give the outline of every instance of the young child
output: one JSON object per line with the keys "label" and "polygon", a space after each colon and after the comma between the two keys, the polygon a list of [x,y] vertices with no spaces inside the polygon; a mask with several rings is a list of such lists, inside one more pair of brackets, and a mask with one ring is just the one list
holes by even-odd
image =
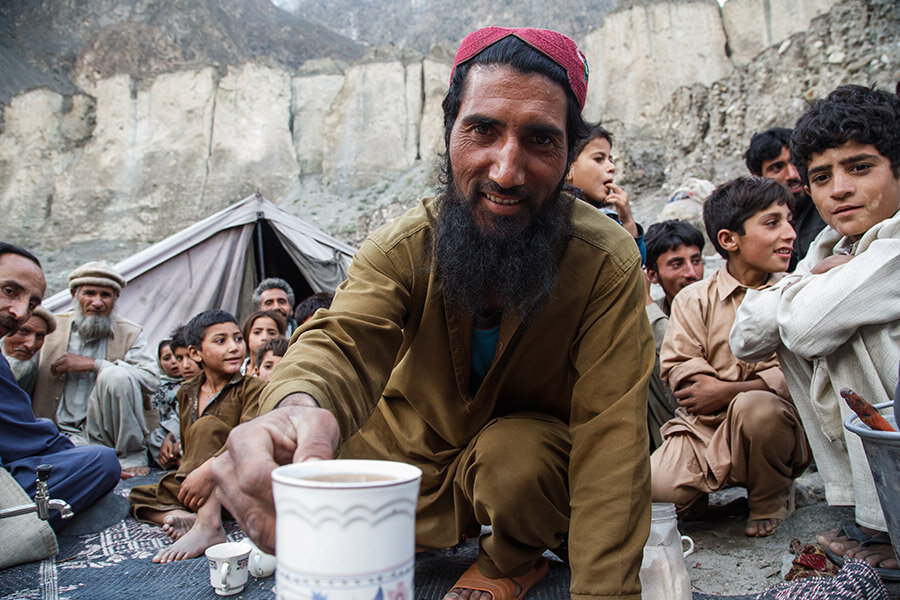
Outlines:
{"label": "young child", "polygon": [[241,372],[246,375],[256,375],[257,361],[259,348],[269,340],[279,336],[284,337],[287,326],[286,320],[280,313],[273,311],[256,311],[246,318],[241,329],[247,346],[247,356]]}
{"label": "young child", "polygon": [[744,532],[748,536],[769,536],[793,509],[793,481],[811,461],[799,417],[791,403],[783,375],[773,354],[754,364],[736,360],[727,343],[735,313],[747,289],[768,287],[779,278],[772,275],[788,268],[795,234],[790,223],[793,198],[788,189],[776,182],[757,178],[738,178],[717,188],[704,205],[704,220],[709,238],[727,263],[708,278],[685,287],[673,298],[671,315],[660,353],[661,376],[674,392],[680,406],[661,430],[663,443],[651,456],[653,502],[672,502],[685,519],[702,512],[709,493],[733,484],[747,487],[750,515]]}
{"label": "young child", "polygon": [[296,306],[294,312],[294,319],[298,326],[304,323],[313,316],[318,309],[323,308],[329,308],[333,300],[333,294],[326,292],[319,292],[307,297]]}
{"label": "young child", "polygon": [[843,85],[811,105],[795,124],[791,140],[791,158],[827,227],[817,236],[793,273],[768,290],[747,293],[729,338],[735,354],[746,361],[777,350],[793,400],[804,423],[819,473],[823,476],[828,504],[855,506],[855,521],[847,519],[839,529],[823,532],[818,539],[839,565],[846,558],[861,558],[878,568],[882,578],[900,578],[897,559],[889,543],[885,518],[861,441],[841,425],[850,412],[838,391],[848,386],[873,405],[897,399],[900,323],[900,133],[900,98],[896,94],[855,85]]}
{"label": "young child", "polygon": [[[151,431],[146,440],[151,459],[158,465],[164,469],[169,469],[177,466],[178,458],[171,451],[173,443],[179,439],[179,426],[176,393],[183,381],[180,375],[180,365],[172,350],[172,339],[165,339],[158,344],[158,360],[162,373],[160,380],[160,386],[151,399],[152,404],[158,410],[160,423],[158,427]],[[167,451],[160,455],[163,444],[167,444]]]}
{"label": "young child", "polygon": [[171,347],[174,355],[179,365],[180,372],[184,382],[189,381],[201,373],[200,365],[191,358],[189,350],[189,345],[185,336],[186,326],[182,325],[173,332],[171,340]]}
{"label": "young child", "polygon": [[245,352],[243,337],[233,316],[223,310],[210,310],[196,316],[187,324],[185,334],[192,359],[201,366],[202,372],[182,386],[177,395],[179,406],[183,455],[179,471],[165,475],[158,484],[134,487],[129,498],[134,516],[139,520],[160,525],[175,542],[152,558],[154,562],[168,562],[200,556],[210,545],[226,541],[221,521],[221,507],[217,500],[210,467],[211,459],[223,446],[232,428],[257,416],[259,395],[266,383],[256,378],[241,376],[240,371]]}
{"label": "young child", "polygon": [[574,149],[577,158],[572,164],[566,178],[566,191],[594,206],[618,222],[632,235],[641,253],[642,263],[646,258],[642,227],[634,220],[627,194],[621,187],[613,183],[615,168],[611,155],[612,134],[599,123],[590,125],[588,135],[580,140]]}
{"label": "young child", "polygon": [[267,341],[259,350],[256,368],[256,376],[264,381],[268,382],[273,368],[280,362],[287,350],[288,346],[287,340],[283,337],[277,337]]}

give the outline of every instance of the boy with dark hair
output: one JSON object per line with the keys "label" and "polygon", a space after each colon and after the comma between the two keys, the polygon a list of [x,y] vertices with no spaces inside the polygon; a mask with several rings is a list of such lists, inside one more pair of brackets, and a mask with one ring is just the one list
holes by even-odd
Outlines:
{"label": "boy with dark hair", "polygon": [[262,345],[258,353],[256,368],[256,376],[264,381],[268,382],[270,376],[273,368],[279,363],[287,351],[288,343],[285,338],[280,336],[269,340]]}
{"label": "boy with dark hair", "polygon": [[768,290],[747,292],[729,340],[736,356],[749,361],[777,350],[794,401],[805,426],[816,463],[824,479],[829,504],[855,506],[855,519],[842,523],[839,529],[821,534],[818,539],[837,562],[856,556],[879,568],[883,577],[899,578],[898,564],[885,533],[887,528],[867,460],[858,437],[842,428],[842,420],[851,413],[838,392],[848,386],[872,404],[894,400],[900,357],[900,287],[897,283],[900,258],[900,99],[896,95],[856,85],[844,85],[812,104],[796,123],[791,142],[791,156],[811,196],[828,226],[817,238],[795,272]]}
{"label": "boy with dark hair", "polygon": [[794,245],[794,253],[788,271],[793,271],[798,261],[805,256],[811,243],[818,233],[825,227],[825,223],[805,189],[797,169],[791,161],[790,140],[792,130],[785,128],[773,128],[766,131],[754,134],[751,139],[749,147],[745,154],[745,161],[748,169],[753,175],[777,181],[789,188],[795,199],[794,220],[793,224],[797,235]]}
{"label": "boy with dark hair", "polygon": [[[705,241],[702,233],[687,222],[676,220],[668,220],[650,225],[645,236],[647,255],[645,274],[647,281],[646,313],[650,323],[656,347],[656,362],[649,382],[648,401],[648,422],[651,452],[662,444],[660,428],[674,416],[679,403],[672,392],[660,377],[659,362],[659,352],[669,320],[672,300],[681,289],[703,278],[704,265],[701,253]],[[656,301],[650,295],[651,283],[659,284],[665,295]]]}
{"label": "boy with dark hair", "polygon": [[139,520],[160,525],[176,542],[162,550],[153,558],[153,562],[169,562],[200,556],[210,545],[226,541],[221,521],[221,507],[215,496],[215,487],[210,470],[211,459],[220,452],[230,431],[239,424],[255,417],[258,412],[258,397],[265,383],[256,378],[240,375],[240,368],[244,359],[245,345],[236,320],[231,314],[221,310],[210,310],[195,316],[186,326],[184,335],[188,343],[191,358],[201,366],[202,372],[182,386],[177,392],[183,455],[179,471],[165,475],[158,484],[134,487],[129,498],[134,516]]}
{"label": "boy with dark hair", "polygon": [[333,298],[333,294],[326,292],[318,292],[306,298],[297,305],[294,312],[294,319],[299,327],[315,314],[319,308],[330,308]]}
{"label": "boy with dark hair", "polygon": [[764,288],[778,279],[772,275],[787,268],[795,235],[790,223],[793,198],[786,188],[774,181],[757,178],[738,178],[717,188],[704,205],[704,220],[708,236],[727,262],[709,278],[689,286],[674,298],[671,320],[660,352],[661,376],[673,390],[680,405],[673,419],[662,428],[663,444],[651,456],[653,502],[672,502],[683,516],[701,511],[710,493],[731,485],[747,486],[750,513],[745,530],[747,536],[769,536],[793,510],[793,479],[800,475],[810,461],[804,434],[774,354],[754,363],[742,363],[733,356],[726,342],[736,311],[748,288]]}

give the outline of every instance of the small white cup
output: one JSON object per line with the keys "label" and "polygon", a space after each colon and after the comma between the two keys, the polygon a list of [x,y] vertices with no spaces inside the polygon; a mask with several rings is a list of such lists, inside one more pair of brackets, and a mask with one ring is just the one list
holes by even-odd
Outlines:
{"label": "small white cup", "polygon": [[275,555],[269,554],[262,551],[254,544],[250,541],[252,548],[249,558],[249,571],[251,575],[257,578],[262,578],[271,576],[275,571],[277,560]]}
{"label": "small white cup", "polygon": [[241,542],[228,542],[211,546],[206,551],[210,572],[210,583],[214,587],[216,594],[226,596],[236,594],[244,590],[248,577],[248,571],[249,556],[253,548],[249,543]]}

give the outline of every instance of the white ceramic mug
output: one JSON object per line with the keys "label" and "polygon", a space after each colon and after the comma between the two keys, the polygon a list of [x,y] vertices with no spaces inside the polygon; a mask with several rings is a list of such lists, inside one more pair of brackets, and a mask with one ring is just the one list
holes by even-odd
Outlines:
{"label": "white ceramic mug", "polygon": [[252,548],[249,558],[249,571],[251,575],[257,578],[262,578],[270,576],[274,573],[276,566],[276,556],[271,554],[266,553],[261,550],[254,544],[250,541]]}
{"label": "white ceramic mug", "polygon": [[227,542],[214,545],[208,548],[205,553],[208,560],[210,575],[210,583],[214,587],[216,594],[225,596],[239,593],[243,590],[248,578],[248,570],[249,556],[253,547],[247,542]]}
{"label": "white ceramic mug", "polygon": [[415,516],[421,473],[417,467],[400,462],[361,460],[330,460],[300,463],[279,467],[273,471],[273,492],[276,510],[277,595],[280,600],[296,600],[320,597],[332,600],[370,600],[377,597],[412,600],[414,592],[413,581],[415,542]]}

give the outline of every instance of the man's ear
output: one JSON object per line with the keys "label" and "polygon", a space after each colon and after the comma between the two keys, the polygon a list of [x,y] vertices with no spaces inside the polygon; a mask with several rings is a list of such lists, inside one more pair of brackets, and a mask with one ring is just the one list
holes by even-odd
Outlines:
{"label": "man's ear", "polygon": [[649,281],[654,284],[659,284],[658,272],[654,269],[648,267],[646,270]]}
{"label": "man's ear", "polygon": [[739,249],[738,240],[739,236],[736,232],[726,229],[720,229],[717,234],[717,240],[720,246],[730,253],[735,252]]}
{"label": "man's ear", "polygon": [[189,357],[197,363],[201,364],[202,359],[201,357],[200,350],[197,346],[191,345],[188,348],[188,353]]}

